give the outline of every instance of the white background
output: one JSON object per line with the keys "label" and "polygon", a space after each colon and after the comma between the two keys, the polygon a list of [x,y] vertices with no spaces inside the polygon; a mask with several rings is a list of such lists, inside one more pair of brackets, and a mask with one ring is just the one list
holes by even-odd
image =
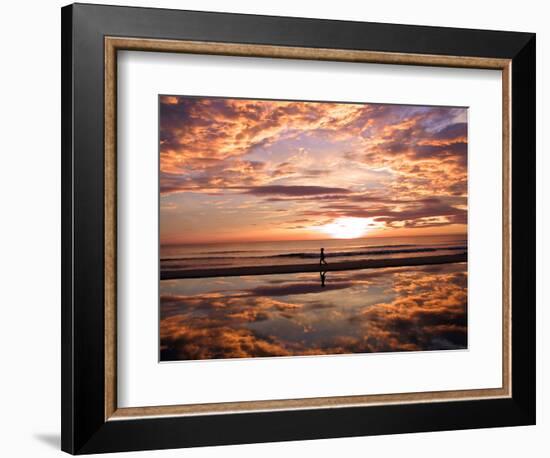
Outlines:
{"label": "white background", "polygon": [[[493,267],[501,262],[502,240],[501,162],[502,154],[501,104],[502,89],[500,72],[492,70],[461,69],[267,59],[238,58],[225,56],[193,56],[169,53],[123,52],[119,57],[117,74],[119,79],[118,104],[118,258],[118,399],[120,407],[242,401],[485,388],[502,387],[501,271]],[[336,101],[402,103],[468,107],[468,242],[469,246],[468,325],[468,351],[410,352],[330,356],[173,362],[158,364],[158,226],[155,222],[158,214],[158,93]]]}
{"label": "white background", "polygon": [[[1,120],[0,188],[2,216],[0,243],[0,311],[0,345],[2,360],[2,376],[0,380],[1,430],[0,454],[12,457],[38,457],[59,456],[60,288],[60,20],[59,1],[30,1],[5,4],[0,19],[0,32],[3,45],[0,110]],[[519,30],[537,32],[538,86],[537,126],[538,130],[538,326],[538,426],[530,427],[402,435],[331,440],[133,453],[124,456],[250,457],[309,456],[360,456],[455,457],[486,455],[505,457],[525,456],[540,457],[548,455],[550,431],[549,403],[546,375],[548,371],[549,339],[544,337],[543,330],[550,328],[550,315],[542,309],[550,298],[548,282],[549,243],[543,245],[542,234],[550,230],[549,187],[541,182],[550,175],[550,161],[543,158],[543,111],[547,114],[550,106],[549,92],[541,87],[550,44],[549,15],[542,2],[536,0],[487,2],[466,0],[453,4],[429,1],[358,2],[354,0],[299,2],[288,0],[265,2],[233,0],[144,1],[132,0],[135,5],[311,17],[479,28]],[[109,0],[110,4],[125,4],[115,0]]]}

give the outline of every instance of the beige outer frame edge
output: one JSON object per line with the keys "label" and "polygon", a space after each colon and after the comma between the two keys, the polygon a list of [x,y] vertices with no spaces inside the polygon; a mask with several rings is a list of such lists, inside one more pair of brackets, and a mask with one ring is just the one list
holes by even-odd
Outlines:
{"label": "beige outer frame edge", "polygon": [[[411,403],[470,400],[511,397],[511,146],[511,60],[473,57],[428,55],[349,50],[185,41],[111,37],[105,37],[104,124],[105,183],[104,204],[105,226],[105,310],[105,421],[137,419],[147,417],[204,415],[282,410],[292,410]],[[160,52],[315,60],[471,68],[502,70],[502,93],[503,223],[503,307],[502,352],[503,384],[501,388],[388,394],[238,402],[121,408],[117,407],[117,370],[116,257],[117,235],[116,217],[117,199],[116,162],[117,50]]]}

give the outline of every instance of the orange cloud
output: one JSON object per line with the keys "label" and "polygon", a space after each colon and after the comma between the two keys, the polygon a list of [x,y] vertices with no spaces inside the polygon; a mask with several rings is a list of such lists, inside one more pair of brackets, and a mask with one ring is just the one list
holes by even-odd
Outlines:
{"label": "orange cloud", "polygon": [[[280,204],[286,203],[289,218],[269,222],[272,228],[292,233],[298,229],[289,221],[308,219],[309,223],[300,226],[314,226],[341,216],[356,217],[360,214],[374,216],[386,230],[453,226],[465,231],[467,199],[467,135],[466,108],[456,108],[344,103],[278,101],[175,96],[161,96],[160,101],[160,192],[165,199],[175,194],[184,194],[181,207],[190,212],[188,203],[198,199],[197,195],[218,195],[232,198],[241,215],[253,217],[254,207],[277,212]],[[243,194],[253,196],[257,203],[244,211],[238,197]],[[316,188],[338,189],[333,193],[309,193],[305,191]],[[169,223],[171,216],[162,214],[161,225]],[[198,220],[197,216],[189,212],[189,217]]]}

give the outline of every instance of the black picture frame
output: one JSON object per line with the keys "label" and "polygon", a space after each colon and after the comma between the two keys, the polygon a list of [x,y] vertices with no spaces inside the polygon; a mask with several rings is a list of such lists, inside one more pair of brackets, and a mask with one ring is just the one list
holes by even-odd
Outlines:
{"label": "black picture frame", "polygon": [[[75,454],[342,437],[535,424],[535,105],[535,34],[526,33],[278,17],[80,4],[62,7],[62,346],[62,450]],[[512,213],[511,265],[512,279],[512,349],[511,353],[512,397],[504,399],[490,399],[228,414],[105,420],[104,227],[104,40],[105,36],[128,37],[371,51],[382,52],[511,59],[512,155],[511,201]]]}

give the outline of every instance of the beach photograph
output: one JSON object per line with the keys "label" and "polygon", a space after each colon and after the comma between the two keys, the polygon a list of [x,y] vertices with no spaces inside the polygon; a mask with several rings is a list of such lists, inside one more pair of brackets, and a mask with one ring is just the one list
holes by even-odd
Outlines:
{"label": "beach photograph", "polygon": [[464,107],[257,99],[176,95],[159,95],[159,268],[159,358],[161,362],[245,358],[335,355],[388,352],[462,350],[468,348],[467,190],[468,110]]}

